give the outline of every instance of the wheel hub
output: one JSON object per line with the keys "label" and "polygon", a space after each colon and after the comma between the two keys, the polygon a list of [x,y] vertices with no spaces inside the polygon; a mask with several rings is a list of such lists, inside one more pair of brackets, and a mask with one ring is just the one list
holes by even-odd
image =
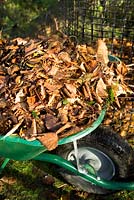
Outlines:
{"label": "wheel hub", "polygon": [[78,158],[76,158],[75,153],[75,151],[73,150],[68,154],[68,158],[67,159],[72,162],[76,164],[77,163],[76,160],[79,159],[79,167],[78,167],[82,173],[91,174],[96,174],[97,176],[98,177],[108,180],[112,179],[115,174],[115,167],[113,161],[105,154],[101,151],[97,149],[89,147],[81,147],[79,148],[78,149]]}

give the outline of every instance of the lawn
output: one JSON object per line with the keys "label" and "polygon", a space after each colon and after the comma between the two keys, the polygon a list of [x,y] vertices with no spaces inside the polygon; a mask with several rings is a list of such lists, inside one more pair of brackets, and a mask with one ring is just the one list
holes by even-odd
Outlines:
{"label": "lawn", "polygon": [[113,194],[107,195],[96,195],[85,193],[87,192],[78,191],[73,187],[68,184],[60,177],[58,173],[55,172],[55,165],[53,169],[52,166],[42,162],[34,161],[10,161],[8,165],[5,168],[1,175],[0,182],[0,200],[27,200],[25,199],[32,200],[74,200],[72,199],[82,200],[86,199],[87,200],[129,200],[134,199],[134,191],[121,191]]}

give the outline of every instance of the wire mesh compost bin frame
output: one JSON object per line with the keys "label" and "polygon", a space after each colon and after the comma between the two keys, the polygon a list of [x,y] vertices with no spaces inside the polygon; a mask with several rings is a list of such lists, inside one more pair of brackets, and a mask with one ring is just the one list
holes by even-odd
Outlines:
{"label": "wire mesh compost bin frame", "polygon": [[105,38],[111,54],[112,53],[127,62],[132,63],[134,59],[134,50],[133,52],[134,46],[134,11],[133,13],[134,7],[133,0],[75,0],[60,0],[60,6],[62,2],[62,7],[60,11],[64,19],[62,23],[62,30],[68,35],[75,35],[78,39],[81,42],[90,44],[95,42],[99,38]]}

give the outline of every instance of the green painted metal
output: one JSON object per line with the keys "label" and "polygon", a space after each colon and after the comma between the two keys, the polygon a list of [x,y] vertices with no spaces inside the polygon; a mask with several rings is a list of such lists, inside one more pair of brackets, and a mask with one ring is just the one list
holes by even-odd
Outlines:
{"label": "green painted metal", "polygon": [[42,145],[41,144],[38,140],[32,141],[28,141],[23,139],[18,136],[12,136],[14,135],[7,137],[3,139],[2,135],[0,138],[0,156],[3,157],[15,160],[28,160],[32,159],[38,155],[46,150],[46,148]]}
{"label": "green painted metal", "polygon": [[0,173],[1,173],[10,160],[11,159],[6,158],[6,160],[5,158],[1,166],[0,167]]}
{"label": "green painted metal", "polygon": [[68,170],[78,176],[79,176],[84,179],[88,182],[92,182],[91,183],[107,189],[114,190],[124,190],[122,189],[129,190],[134,190],[134,182],[121,182],[109,181],[101,179],[92,174],[85,174],[80,172],[76,169],[72,163],[57,155],[52,154],[48,153],[43,153],[34,158],[36,159],[34,160],[38,160],[48,162],[59,165],[61,167]]}
{"label": "green painted metal", "polygon": [[121,60],[119,58],[112,55],[108,55],[109,60],[112,62],[121,62]]}
{"label": "green painted metal", "polygon": [[96,176],[96,172],[94,168],[89,164],[85,164],[84,167],[87,171],[88,174],[94,174],[92,175]]}

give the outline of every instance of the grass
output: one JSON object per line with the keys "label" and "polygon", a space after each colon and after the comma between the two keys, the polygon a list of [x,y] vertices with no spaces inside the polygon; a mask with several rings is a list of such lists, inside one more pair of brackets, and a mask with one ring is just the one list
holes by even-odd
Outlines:
{"label": "grass", "polygon": [[[73,187],[67,184],[59,175],[56,171],[55,168],[52,168],[52,165],[47,165],[46,163],[35,161],[10,161],[9,163],[4,170],[1,175],[0,184],[0,200],[27,200],[25,199],[32,200],[75,200],[73,199],[82,200],[133,200],[134,198],[134,191],[121,191],[114,194],[108,195],[96,195],[90,194],[83,192],[78,191]],[[52,177],[51,175],[47,174],[52,174]]]}

